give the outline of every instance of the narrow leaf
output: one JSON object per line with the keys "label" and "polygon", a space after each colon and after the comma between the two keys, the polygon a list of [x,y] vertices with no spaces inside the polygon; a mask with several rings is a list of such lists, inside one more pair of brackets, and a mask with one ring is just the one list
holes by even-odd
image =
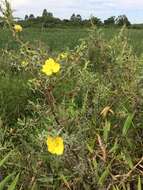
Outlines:
{"label": "narrow leaf", "polygon": [[138,180],[138,186],[137,190],[142,190],[142,188],[141,179],[139,175]]}
{"label": "narrow leaf", "polygon": [[69,190],[71,190],[70,186],[65,176],[63,175],[60,176],[66,186]]}
{"label": "narrow leaf", "polygon": [[122,134],[123,136],[127,136],[126,135],[128,131],[131,126],[134,115],[135,114],[129,114],[127,118],[123,127]]}
{"label": "narrow leaf", "polygon": [[4,157],[5,158],[1,160],[0,163],[0,167],[7,161],[11,154],[11,152],[10,152]]}
{"label": "narrow leaf", "polygon": [[110,130],[111,126],[110,122],[106,121],[105,126],[103,129],[103,132],[104,142],[107,143]]}
{"label": "narrow leaf", "polygon": [[5,186],[6,185],[13,175],[14,174],[11,174],[9,175],[3,179],[0,183],[0,190],[3,190]]}
{"label": "narrow leaf", "polygon": [[103,186],[104,183],[109,174],[109,167],[107,167],[101,176],[98,181],[98,184],[101,186]]}
{"label": "narrow leaf", "polygon": [[18,182],[19,176],[21,174],[18,174],[15,178],[14,180],[8,188],[8,190],[15,190],[16,188],[16,186]]}

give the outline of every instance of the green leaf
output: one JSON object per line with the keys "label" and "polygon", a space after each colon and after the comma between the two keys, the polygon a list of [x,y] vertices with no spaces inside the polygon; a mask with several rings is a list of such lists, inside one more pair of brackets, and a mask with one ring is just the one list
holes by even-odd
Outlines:
{"label": "green leaf", "polygon": [[122,134],[123,136],[127,136],[126,135],[128,131],[131,126],[134,115],[135,114],[129,114],[127,118],[123,127]]}
{"label": "green leaf", "polygon": [[137,190],[142,190],[142,188],[141,179],[139,175],[138,180],[138,184],[137,188],[138,186]]}
{"label": "green leaf", "polygon": [[109,165],[105,170],[101,176],[98,181],[98,184],[101,186],[103,186],[105,181],[109,174]]}
{"label": "green leaf", "polygon": [[110,130],[111,126],[110,122],[106,121],[105,126],[103,129],[103,135],[105,143],[107,143]]}
{"label": "green leaf", "polygon": [[18,182],[19,176],[21,174],[18,174],[15,178],[14,180],[8,188],[8,190],[15,190],[16,188],[16,186]]}
{"label": "green leaf", "polygon": [[63,181],[66,187],[71,190],[70,186],[66,178],[62,173],[60,176],[60,177]]}
{"label": "green leaf", "polygon": [[9,175],[3,179],[0,183],[0,190],[3,190],[5,186],[12,177],[13,175],[13,173]]}
{"label": "green leaf", "polygon": [[119,146],[117,140],[117,138],[113,146],[110,150],[109,153],[115,153]]}
{"label": "green leaf", "polygon": [[92,155],[94,151],[91,146],[87,143],[86,145],[88,150]]}
{"label": "green leaf", "polygon": [[37,186],[36,182],[32,185],[31,190],[37,190]]}
{"label": "green leaf", "polygon": [[131,169],[132,169],[134,165],[133,164],[132,160],[130,156],[127,152],[126,150],[124,154],[123,152],[121,153],[122,157],[128,165],[130,168]]}
{"label": "green leaf", "polygon": [[99,168],[96,158],[93,158],[92,163],[95,173],[97,180],[99,179]]}
{"label": "green leaf", "polygon": [[4,157],[5,158],[1,160],[0,163],[0,167],[7,161],[11,154],[11,152],[10,152]]}
{"label": "green leaf", "polygon": [[118,186],[113,186],[113,190],[119,190]]}

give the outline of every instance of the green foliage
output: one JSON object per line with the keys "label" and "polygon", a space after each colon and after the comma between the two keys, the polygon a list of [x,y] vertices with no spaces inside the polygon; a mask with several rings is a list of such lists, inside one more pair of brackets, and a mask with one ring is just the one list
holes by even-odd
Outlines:
{"label": "green foliage", "polygon": [[3,179],[0,183],[0,190],[3,190],[6,186],[9,181],[13,175],[14,174],[11,174],[9,175]]}
{"label": "green foliage", "polygon": [[122,132],[123,136],[126,136],[128,131],[131,126],[134,115],[135,114],[129,114],[129,115],[126,120],[124,125],[123,128]]}
{"label": "green foliage", "polygon": [[[3,179],[2,180],[1,178],[0,185],[0,190],[2,190],[6,188],[7,183],[11,180],[14,175],[14,173],[13,173],[11,174],[10,174]],[[19,174],[18,174],[9,186],[8,189],[9,190],[15,190],[16,186],[18,182],[19,176]],[[11,152],[10,152],[1,160],[0,161],[0,169],[5,163],[5,161],[6,163],[8,159],[11,155]],[[0,177],[2,178],[2,176]]]}
{"label": "green foliage", "polygon": [[[47,51],[46,47],[42,45],[40,46],[22,41],[22,35],[16,34],[18,46],[16,50],[2,50],[2,60],[0,65],[1,69],[0,73],[1,97],[0,114],[1,118],[0,137],[0,146],[1,172],[6,177],[0,183],[2,187],[12,179],[14,179],[8,189],[16,189],[16,184],[19,189],[51,189],[55,190],[72,189],[78,190],[83,189],[112,189],[131,189],[131,185],[140,190],[142,185],[142,165],[143,160],[142,153],[142,117],[138,114],[138,110],[143,111],[141,78],[143,69],[142,62],[142,57],[137,57],[129,43],[127,32],[125,27],[115,36],[107,40],[104,36],[104,32],[94,27],[89,33],[89,36],[83,40],[74,48],[65,52],[63,57],[57,52]],[[51,154],[47,151],[46,140],[48,135],[59,136],[63,136],[65,148],[64,154],[59,157]],[[60,71],[50,76],[45,75],[41,70],[45,62],[48,58],[52,58],[61,65]],[[3,155],[7,154],[10,150],[14,150],[11,154],[3,159]],[[15,173],[19,173],[15,178]]]}
{"label": "green foliage", "polygon": [[11,152],[5,156],[0,162],[0,166],[1,168],[6,161],[7,161],[11,154]]}
{"label": "green foliage", "polygon": [[19,175],[21,174],[18,174],[8,188],[8,190],[15,190],[17,184],[19,179]]}
{"label": "green foliage", "polygon": [[109,26],[113,25],[111,26],[115,25],[115,16],[111,16],[113,17],[109,17],[108,19],[104,20],[104,24],[107,25],[111,25]]}
{"label": "green foliage", "polygon": [[100,18],[92,16],[90,20],[91,20],[91,23],[97,26],[101,26],[102,24],[102,22]]}
{"label": "green foliage", "polygon": [[126,15],[122,15],[118,16],[116,20],[116,24],[120,26],[127,25],[125,26],[130,26],[131,24]]}

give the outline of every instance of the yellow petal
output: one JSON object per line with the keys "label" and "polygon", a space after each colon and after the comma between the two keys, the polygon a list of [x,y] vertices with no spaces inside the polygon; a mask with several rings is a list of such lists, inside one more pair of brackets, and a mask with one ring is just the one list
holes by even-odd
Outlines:
{"label": "yellow petal", "polygon": [[57,73],[60,69],[60,64],[56,63],[53,65],[52,71],[53,69],[53,73]]}
{"label": "yellow petal", "polygon": [[15,26],[14,24],[14,30],[17,32],[22,32],[23,29],[21,25],[16,24]]}
{"label": "yellow petal", "polygon": [[55,148],[55,153],[58,155],[62,155],[64,150],[64,146],[63,139],[60,137],[56,137],[55,140],[56,147]]}
{"label": "yellow petal", "polygon": [[53,141],[54,143],[54,138],[49,136],[48,135],[47,141],[48,151],[53,154],[55,154],[55,147]]}
{"label": "yellow petal", "polygon": [[49,76],[52,75],[52,69],[47,65],[43,65],[42,70],[42,72]]}
{"label": "yellow petal", "polygon": [[45,61],[45,65],[51,66],[55,63],[54,59],[50,58]]}
{"label": "yellow petal", "polygon": [[53,154],[62,155],[64,150],[64,146],[63,139],[60,137],[52,137],[48,136],[47,141],[48,151]]}
{"label": "yellow petal", "polygon": [[55,62],[54,59],[50,58],[45,61],[45,66],[44,64],[42,68],[42,72],[43,72],[47,75],[49,76],[53,74],[53,73],[57,73],[60,69],[60,64]]}

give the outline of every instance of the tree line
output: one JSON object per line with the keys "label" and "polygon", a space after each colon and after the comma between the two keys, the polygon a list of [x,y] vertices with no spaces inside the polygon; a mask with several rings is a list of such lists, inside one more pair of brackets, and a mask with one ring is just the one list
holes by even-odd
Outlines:
{"label": "tree line", "polygon": [[[18,19],[18,22],[22,24],[22,25],[26,27],[35,26],[41,26],[44,28],[48,27],[65,26],[89,26],[92,24],[99,26],[121,26],[126,25],[127,27],[131,26],[131,22],[129,20],[126,15],[121,15],[117,17],[113,16],[110,17],[103,21],[100,18],[93,16],[92,15],[90,19],[83,19],[81,15],[73,13],[70,18],[71,19],[64,19],[56,18],[53,14],[53,13],[47,11],[47,9],[44,9],[41,16],[36,16],[35,18],[34,14],[27,15],[26,14],[24,19]],[[1,26],[2,25],[2,21],[0,21]]]}

